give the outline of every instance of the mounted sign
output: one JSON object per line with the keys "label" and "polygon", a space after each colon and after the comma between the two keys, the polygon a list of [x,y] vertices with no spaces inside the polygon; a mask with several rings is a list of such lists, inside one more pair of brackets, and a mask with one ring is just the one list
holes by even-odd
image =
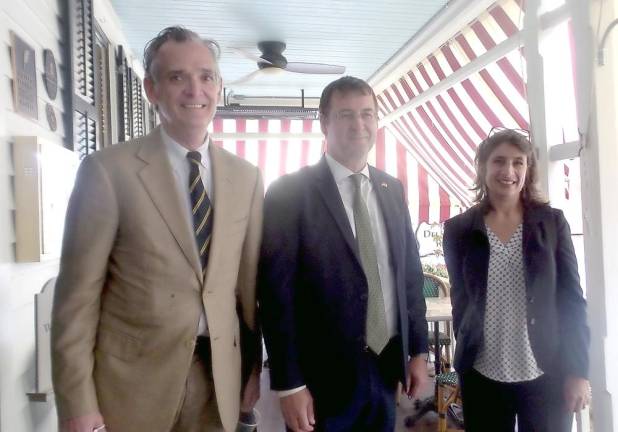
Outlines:
{"label": "mounted sign", "polygon": [[35,53],[34,49],[13,32],[11,30],[12,60],[13,87],[15,111],[29,118],[38,119],[37,92]]}
{"label": "mounted sign", "polygon": [[43,80],[47,93],[51,100],[55,100],[57,95],[58,83],[57,69],[55,60],[53,52],[49,49],[45,49],[43,53],[44,69]]}
{"label": "mounted sign", "polygon": [[430,224],[423,222],[417,227],[416,236],[419,247],[419,253],[421,257],[430,257],[430,256],[438,258],[442,255],[442,245],[443,225],[439,223],[434,223]]}
{"label": "mounted sign", "polygon": [[51,131],[56,131],[57,129],[57,121],[55,112],[53,107],[50,103],[46,103],[46,117]]}
{"label": "mounted sign", "polygon": [[55,143],[42,140],[40,136],[16,136],[13,140],[13,161],[15,172],[15,240],[16,246],[15,261],[20,262],[37,262],[58,258],[60,254],[66,209],[73,186],[79,161],[76,153]]}
{"label": "mounted sign", "polygon": [[51,316],[56,278],[52,278],[46,282],[41,291],[35,295],[35,339],[36,343],[35,358],[35,387],[34,391],[27,394],[31,401],[42,402],[47,402],[52,399],[51,396],[53,392],[52,388],[51,367],[51,346],[50,342],[51,322]]}

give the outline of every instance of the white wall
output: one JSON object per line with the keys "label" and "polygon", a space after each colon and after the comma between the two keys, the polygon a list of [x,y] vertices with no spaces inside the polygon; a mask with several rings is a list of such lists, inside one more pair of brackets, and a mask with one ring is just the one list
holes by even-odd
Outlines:
{"label": "white wall", "polygon": [[[593,414],[595,431],[618,431],[618,315],[615,310],[618,305],[618,232],[618,201],[616,193],[618,182],[618,126],[616,122],[618,111],[618,29],[615,28],[607,40],[604,66],[599,66],[594,58],[594,96],[591,129],[591,139],[582,153],[582,167],[581,172],[584,218],[584,226],[589,306],[592,335],[591,360],[591,378],[593,393]],[[618,0],[601,1],[591,0],[590,28],[595,32],[600,24],[601,34],[594,37],[594,55],[601,36],[612,20],[618,18]]]}
{"label": "white wall", "polygon": [[[59,65],[62,59],[60,49],[61,29],[57,21],[58,5],[55,1],[27,0],[2,2],[0,9],[0,432],[55,431],[55,409],[53,403],[30,403],[25,393],[34,390],[34,294],[38,292],[45,281],[57,272],[57,261],[41,264],[14,264],[14,202],[12,182],[11,140],[14,135],[40,135],[61,146],[64,133],[61,120],[57,133],[50,132],[45,115],[45,102],[51,102],[44,88],[41,76],[43,69],[42,51],[46,48],[51,49]],[[12,75],[9,48],[11,44],[9,30],[13,31],[36,50],[39,120],[29,120],[15,113],[13,107],[11,83]],[[59,93],[53,103],[59,121],[64,108]],[[61,81],[59,87],[64,87]]]}
{"label": "white wall", "polygon": [[[54,403],[29,402],[26,393],[34,390],[35,385],[34,294],[39,292],[45,281],[57,274],[58,260],[41,263],[15,263],[14,201],[12,180],[13,170],[11,155],[12,137],[20,135],[37,135],[61,146],[65,134],[61,117],[64,109],[61,91],[64,86],[60,76],[59,91],[55,101],[50,101],[42,81],[43,61],[42,50],[48,48],[53,51],[58,67],[63,65],[60,44],[63,37],[58,17],[60,0],[2,0],[0,4],[0,432],[52,432],[56,430],[56,418]],[[12,74],[9,50],[11,29],[36,50],[39,120],[27,119],[14,112],[11,85]],[[107,0],[94,0],[95,15],[109,39],[114,43],[128,46],[120,28],[119,22]],[[47,124],[44,108],[48,101],[55,107],[58,121],[58,132],[51,132]]]}

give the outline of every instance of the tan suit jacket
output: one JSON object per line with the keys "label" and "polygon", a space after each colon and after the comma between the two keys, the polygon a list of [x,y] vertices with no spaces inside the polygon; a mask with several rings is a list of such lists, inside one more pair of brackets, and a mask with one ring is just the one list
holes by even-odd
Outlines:
{"label": "tan suit jacket", "polygon": [[[213,145],[209,146],[213,172],[214,198],[214,227],[207,271],[203,279],[192,227],[187,219],[158,127],[147,136],[114,146],[89,156],[82,162],[68,209],[60,270],[56,286],[52,323],[52,370],[59,418],[64,419],[101,411],[110,432],[170,431],[182,402],[186,379],[192,358],[200,314],[205,307],[211,342],[214,383],[221,420],[226,431],[234,431],[238,417],[241,389],[241,346],[238,310],[248,328],[254,331],[250,340],[244,339],[243,346],[257,346],[255,284],[262,220],[263,186],[259,169]],[[242,361],[260,362],[260,353]]]}

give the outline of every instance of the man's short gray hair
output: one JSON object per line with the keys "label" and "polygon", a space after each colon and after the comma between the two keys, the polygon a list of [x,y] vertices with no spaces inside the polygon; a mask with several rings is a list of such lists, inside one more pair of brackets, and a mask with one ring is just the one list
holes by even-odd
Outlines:
{"label": "man's short gray hair", "polygon": [[154,79],[156,77],[155,64],[155,58],[162,45],[166,42],[171,40],[177,42],[194,41],[203,43],[210,51],[215,62],[217,79],[221,80],[221,76],[218,63],[221,51],[219,44],[215,40],[203,38],[195,32],[180,26],[171,26],[160,31],[158,35],[149,41],[144,48],[143,64],[146,78]]}

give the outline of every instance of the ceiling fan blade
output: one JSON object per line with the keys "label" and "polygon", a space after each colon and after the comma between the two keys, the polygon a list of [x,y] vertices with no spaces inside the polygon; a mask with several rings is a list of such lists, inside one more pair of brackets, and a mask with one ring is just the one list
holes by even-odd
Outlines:
{"label": "ceiling fan blade", "polygon": [[225,84],[226,86],[243,84],[248,82],[255,78],[257,76],[263,73],[263,69],[258,69],[236,80],[230,82],[226,82]]}
{"label": "ceiling fan blade", "polygon": [[315,63],[292,62],[288,62],[285,70],[290,72],[312,74],[342,74],[346,71],[344,66]]}
{"label": "ceiling fan blade", "polygon": [[243,57],[250,60],[255,62],[259,62],[268,64],[272,64],[269,61],[244,49],[241,48],[231,47],[230,50]]}

